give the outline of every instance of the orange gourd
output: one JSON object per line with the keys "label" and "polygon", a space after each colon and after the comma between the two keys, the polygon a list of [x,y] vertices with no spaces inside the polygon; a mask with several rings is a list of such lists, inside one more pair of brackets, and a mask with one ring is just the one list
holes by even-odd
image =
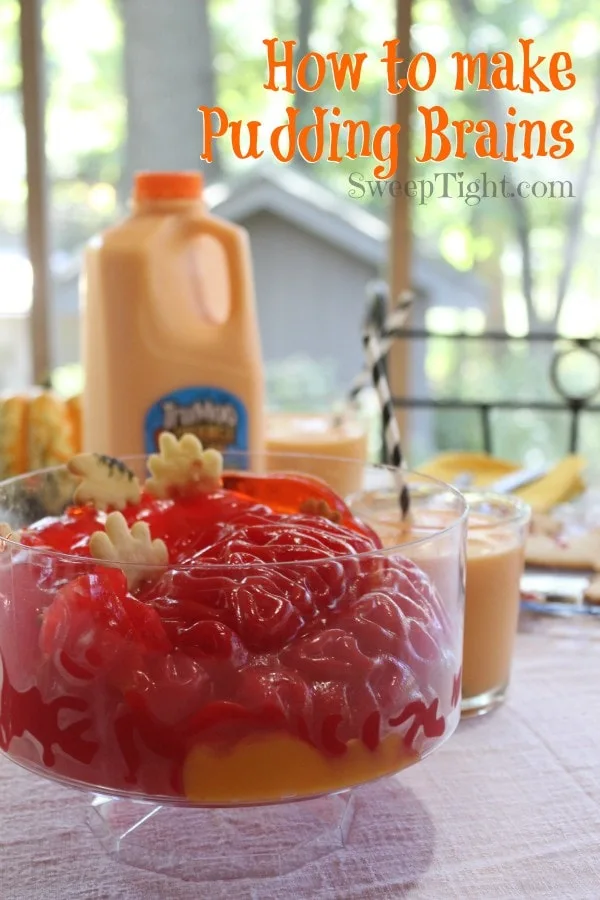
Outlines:
{"label": "orange gourd", "polygon": [[81,401],[79,396],[65,400],[50,390],[41,390],[0,397],[0,480],[42,468],[63,464],[81,449]]}

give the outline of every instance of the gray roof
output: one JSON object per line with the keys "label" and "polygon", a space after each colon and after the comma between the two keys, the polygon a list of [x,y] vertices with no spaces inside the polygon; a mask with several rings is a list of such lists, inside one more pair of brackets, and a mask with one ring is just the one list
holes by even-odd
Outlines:
{"label": "gray roof", "polygon": [[240,222],[259,212],[267,211],[286,220],[364,261],[377,266],[385,263],[389,230],[383,221],[359,205],[357,201],[346,200],[313,179],[286,165],[264,167],[256,166],[251,174],[240,180],[206,187],[206,201],[213,212],[231,221]]}
{"label": "gray roof", "polygon": [[[206,201],[212,212],[229,220],[242,224],[257,213],[268,212],[289,222],[377,269],[384,268],[388,254],[389,227],[387,223],[363,207],[359,201],[344,197],[321,184],[290,165],[255,165],[250,173],[241,178],[211,185],[206,188]],[[436,253],[427,253],[420,250],[413,254],[413,280],[415,288],[442,305],[462,307],[485,305],[488,288],[475,273],[459,271]]]}

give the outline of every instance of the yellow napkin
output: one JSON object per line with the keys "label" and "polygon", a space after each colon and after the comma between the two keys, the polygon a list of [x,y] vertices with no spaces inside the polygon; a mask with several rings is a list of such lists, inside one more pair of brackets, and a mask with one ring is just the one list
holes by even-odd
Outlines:
{"label": "yellow napkin", "polygon": [[[586,461],[580,456],[571,455],[565,458],[539,480],[519,489],[514,493],[533,507],[536,512],[546,512],[560,503],[568,501],[580,493],[585,487],[582,476]],[[517,464],[479,453],[454,452],[441,454],[427,463],[418,467],[419,471],[446,482],[452,483],[458,476],[467,473],[472,477],[474,487],[478,488],[485,487],[505,475],[523,468]]]}

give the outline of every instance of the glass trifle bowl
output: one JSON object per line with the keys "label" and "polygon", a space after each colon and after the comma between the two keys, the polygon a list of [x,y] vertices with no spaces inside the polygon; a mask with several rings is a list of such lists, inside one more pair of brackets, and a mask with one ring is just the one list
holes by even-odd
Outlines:
{"label": "glass trifle bowl", "polygon": [[[399,547],[388,547],[323,481],[296,472],[303,466],[292,454],[275,473],[264,455],[227,454],[215,474],[212,450],[211,479],[172,477],[148,458],[117,460],[84,453],[76,465],[29,474],[0,484],[0,728],[0,747],[13,761],[37,774],[89,792],[93,799],[88,821],[107,850],[138,866],[199,879],[286,871],[344,842],[350,820],[352,789],[416,764],[450,737],[460,718],[466,507],[461,495],[441,482],[405,473],[417,506],[425,484],[446,510],[443,523]],[[369,502],[369,484],[394,486],[398,474],[390,468],[361,465],[365,503]],[[338,466],[356,468],[356,460],[338,460]],[[202,453],[191,464],[202,469]]]}

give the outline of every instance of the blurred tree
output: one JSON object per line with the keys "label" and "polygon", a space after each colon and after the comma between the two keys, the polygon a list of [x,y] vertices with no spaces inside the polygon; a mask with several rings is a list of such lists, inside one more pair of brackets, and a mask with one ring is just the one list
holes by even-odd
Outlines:
{"label": "blurred tree", "polygon": [[[311,51],[311,36],[314,24],[315,10],[315,0],[297,0],[298,9],[297,14],[295,60],[295,67],[297,68],[299,61]],[[299,110],[299,122],[300,126],[311,123],[312,94],[299,90],[296,83],[295,107]]]}
{"label": "blurred tree", "polygon": [[[521,251],[521,287],[526,306],[529,330],[557,327],[568,292],[578,251],[578,244],[594,159],[598,152],[598,139],[600,135],[600,41],[591,70],[587,66],[585,73],[590,83],[589,108],[591,112],[587,140],[581,142],[583,146],[577,181],[578,193],[574,201],[564,211],[565,250],[563,260],[557,275],[554,307],[549,315],[542,315],[536,300],[536,284],[532,240],[535,218],[529,211],[527,203],[516,191],[515,176],[509,172],[510,165],[504,167],[508,177],[509,188],[508,209],[513,220],[514,229]],[[533,10],[525,10],[519,0],[509,0],[501,5],[491,3],[487,0],[458,0],[451,6],[462,34],[463,45],[471,53],[481,52],[481,45],[476,37],[496,24],[497,31],[490,50],[498,50],[507,46],[516,48],[519,36],[529,36],[524,24],[532,19],[531,12],[542,14],[545,21],[545,36],[544,45],[548,45],[548,32],[554,41],[562,29],[579,21],[584,27],[591,10],[588,2],[570,3],[567,16],[559,3],[535,1]],[[506,117],[498,91],[474,91],[474,107],[485,117],[495,122],[501,130]],[[548,53],[554,52],[551,46]]]}
{"label": "blurred tree", "polygon": [[[292,101],[301,111],[302,124],[313,123],[312,108],[317,105],[326,107],[341,106],[341,119],[364,120],[375,125],[387,120],[391,111],[382,86],[382,68],[378,61],[382,54],[382,44],[394,30],[393,0],[380,0],[377,16],[373,16],[369,2],[364,0],[280,0],[255,4],[253,22],[245,31],[236,26],[244,10],[244,0],[211,0],[211,13],[219,103],[233,119],[260,118],[267,130],[282,122],[285,108],[293,98],[287,93],[265,91],[266,55],[262,40],[267,37],[297,41],[296,60],[312,50],[325,54],[333,51],[354,53],[363,50],[369,54],[368,64],[364,68],[359,91],[354,92],[348,85],[338,94],[329,75],[319,92],[297,93]],[[347,194],[349,173],[359,171],[367,178],[372,177],[373,162],[366,157],[354,160],[346,159],[340,164],[312,165],[309,169],[311,176]],[[232,171],[237,164],[228,147],[223,143],[223,164]],[[377,214],[382,210],[381,195],[376,195],[372,207]],[[303,164],[299,157],[294,163]]]}
{"label": "blurred tree", "polygon": [[[415,210],[414,224],[421,241],[437,245],[452,265],[501,273],[500,295],[509,325],[520,330],[551,329],[558,326],[574,332],[594,333],[600,326],[600,316],[593,309],[592,299],[600,288],[591,235],[581,226],[592,221],[592,234],[600,229],[600,219],[595,212],[600,196],[600,181],[592,177],[600,155],[600,21],[587,0],[532,0],[526,4],[518,0],[415,0],[414,49],[434,52],[440,60],[449,60],[452,52],[491,53],[502,48],[518,56],[518,37],[534,37],[537,52],[549,55],[558,50],[570,50],[578,82],[573,92],[528,95],[469,90],[459,94],[454,91],[454,67],[441,65],[436,83],[426,97],[426,105],[439,104],[448,110],[451,119],[491,119],[503,126],[508,105],[515,105],[520,118],[550,122],[564,117],[575,125],[576,153],[562,162],[540,157],[511,164],[478,159],[472,153],[464,160],[449,160],[442,165],[445,170],[463,174],[464,183],[481,177],[484,170],[490,179],[500,180],[505,174],[512,184],[521,181],[572,181],[574,199],[528,198],[488,199],[470,206],[457,200],[437,200]],[[433,178],[441,165],[425,164],[416,167],[415,177]],[[422,123],[415,120],[414,141],[420,150],[423,130]],[[592,315],[581,313],[588,306]]]}
{"label": "blurred tree", "polygon": [[[123,176],[124,189],[128,194],[135,170],[171,170],[198,168],[202,138],[202,120],[197,110],[198,105],[214,107],[216,103],[213,63],[213,53],[208,11],[208,0],[189,0],[172,3],[149,0],[119,0],[124,30],[124,82],[128,120],[125,161]],[[212,180],[219,176],[219,147],[214,146],[214,161],[206,171],[207,179]]]}

